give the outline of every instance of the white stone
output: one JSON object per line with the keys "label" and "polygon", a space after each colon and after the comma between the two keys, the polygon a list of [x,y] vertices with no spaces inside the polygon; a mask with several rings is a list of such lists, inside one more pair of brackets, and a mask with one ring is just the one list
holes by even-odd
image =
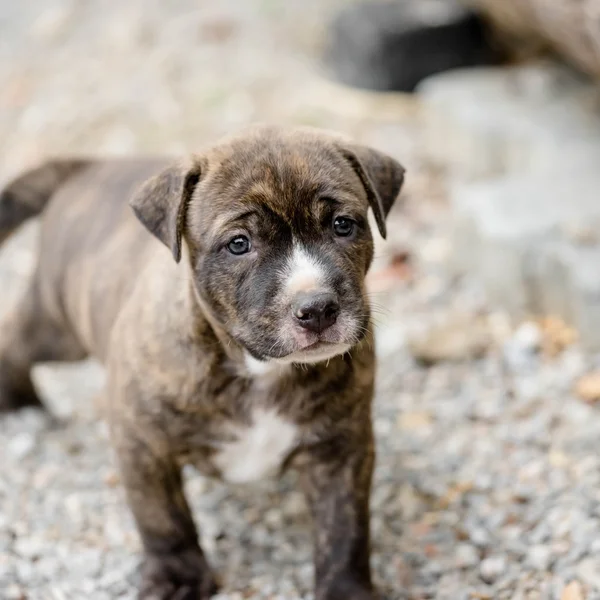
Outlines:
{"label": "white stone", "polygon": [[7,448],[9,455],[18,460],[25,458],[33,452],[35,447],[35,437],[29,433],[24,432],[16,435],[14,437],[9,443]]}
{"label": "white stone", "polygon": [[527,321],[518,327],[514,335],[514,341],[521,347],[529,351],[533,351],[538,350],[542,342],[542,332],[540,328],[535,322]]}
{"label": "white stone", "polygon": [[505,558],[501,556],[492,556],[494,557],[489,557],[483,560],[480,565],[480,577],[487,583],[492,583],[504,574],[507,568],[507,563]]}

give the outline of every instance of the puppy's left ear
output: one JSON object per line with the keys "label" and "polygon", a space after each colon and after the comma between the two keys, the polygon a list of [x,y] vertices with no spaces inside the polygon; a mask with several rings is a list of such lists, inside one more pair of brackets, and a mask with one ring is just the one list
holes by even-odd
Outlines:
{"label": "puppy's left ear", "polygon": [[170,249],[176,262],[180,262],[182,237],[184,232],[187,209],[195,188],[201,176],[201,168],[199,164],[178,164],[168,168],[144,183],[131,199],[130,204],[137,218],[150,232]]}
{"label": "puppy's left ear", "polygon": [[366,192],[368,201],[374,215],[381,236],[385,239],[387,234],[386,225],[386,218],[400,192],[404,181],[405,169],[393,158],[381,152],[365,146],[349,144],[342,147],[341,152],[359,177]]}

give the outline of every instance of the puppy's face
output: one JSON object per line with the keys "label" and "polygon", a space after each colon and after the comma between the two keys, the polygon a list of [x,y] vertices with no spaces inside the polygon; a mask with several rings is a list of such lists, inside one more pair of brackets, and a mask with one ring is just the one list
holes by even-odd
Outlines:
{"label": "puppy's face", "polygon": [[162,196],[174,190],[181,200],[171,200],[163,212],[168,222],[170,206],[175,217],[170,227],[174,240],[150,227],[156,220],[156,202],[147,200],[161,187],[156,180],[147,185],[132,203],[139,218],[179,256],[181,240],[185,239],[197,293],[206,310],[255,360],[285,362],[317,362],[347,351],[365,335],[370,317],[364,282],[373,254],[373,242],[367,219],[368,208],[373,209],[383,235],[385,218],[401,186],[404,171],[394,160],[369,149],[360,147],[308,130],[287,130],[263,127],[218,145],[187,168],[178,166],[159,176],[169,180],[168,190],[162,189]]}

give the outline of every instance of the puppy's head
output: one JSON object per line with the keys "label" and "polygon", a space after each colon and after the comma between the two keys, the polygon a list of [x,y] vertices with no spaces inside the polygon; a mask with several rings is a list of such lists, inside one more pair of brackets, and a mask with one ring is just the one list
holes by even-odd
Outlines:
{"label": "puppy's head", "polygon": [[317,362],[345,352],[362,339],[368,327],[370,312],[364,281],[373,256],[373,241],[366,214],[372,209],[381,236],[386,237],[385,219],[403,183],[404,170],[395,160],[376,151],[315,130],[282,128],[261,126],[223,142],[184,165],[174,165],[145,184],[130,202],[139,220],[172,251],[175,260],[179,261],[185,243],[197,293],[205,309],[253,358],[262,361],[306,363]]}

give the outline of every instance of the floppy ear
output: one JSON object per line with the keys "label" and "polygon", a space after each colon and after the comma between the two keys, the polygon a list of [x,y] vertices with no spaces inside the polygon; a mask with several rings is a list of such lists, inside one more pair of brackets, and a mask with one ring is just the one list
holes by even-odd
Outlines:
{"label": "floppy ear", "polygon": [[155,236],[170,249],[176,262],[180,262],[181,254],[181,243],[184,230],[188,204],[191,200],[193,192],[201,176],[200,165],[180,164],[169,167],[145,182],[130,200],[130,205],[139,221]]}
{"label": "floppy ear", "polygon": [[368,201],[374,215],[381,237],[386,238],[386,225],[385,220],[399,193],[404,181],[405,169],[393,158],[383,153],[368,147],[359,145],[344,145],[341,149],[342,154],[350,164],[360,179],[366,192]]}

